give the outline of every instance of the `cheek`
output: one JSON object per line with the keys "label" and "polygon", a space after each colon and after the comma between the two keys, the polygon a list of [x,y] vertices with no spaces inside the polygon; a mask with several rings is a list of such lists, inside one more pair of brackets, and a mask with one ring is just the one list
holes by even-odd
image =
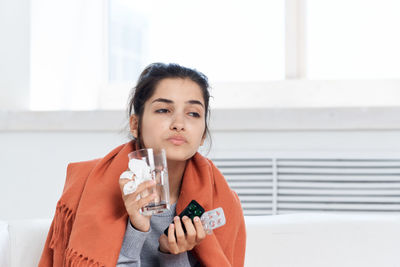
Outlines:
{"label": "cheek", "polygon": [[163,134],[168,126],[166,120],[159,120],[153,118],[153,117],[150,117],[146,118],[145,123],[142,123],[142,127],[141,134],[143,142],[146,147],[148,147],[156,145],[158,141],[162,139]]}
{"label": "cheek", "polygon": [[206,133],[205,130],[205,123],[201,123],[203,124],[197,125],[196,129],[196,133],[198,134],[197,138],[199,141],[201,143],[203,139],[203,136],[204,138]]}

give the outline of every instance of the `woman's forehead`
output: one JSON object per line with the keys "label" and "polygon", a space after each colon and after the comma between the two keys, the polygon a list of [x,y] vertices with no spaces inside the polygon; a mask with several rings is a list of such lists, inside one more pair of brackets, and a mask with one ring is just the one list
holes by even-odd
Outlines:
{"label": "woman's forehead", "polygon": [[194,100],[200,101],[204,106],[204,101],[203,97],[202,90],[198,84],[193,81],[189,79],[175,78],[167,78],[161,80],[157,85],[154,92],[153,96],[149,100],[151,102],[158,98],[166,99],[170,100],[174,102],[186,102]]}

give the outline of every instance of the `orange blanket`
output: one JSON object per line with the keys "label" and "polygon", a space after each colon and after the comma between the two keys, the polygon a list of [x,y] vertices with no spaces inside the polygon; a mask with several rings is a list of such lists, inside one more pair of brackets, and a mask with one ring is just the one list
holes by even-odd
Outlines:
{"label": "orange blanket", "polygon": [[[69,164],[63,193],[57,205],[55,214],[38,267],[51,266],[116,266],[125,231],[128,218],[122,199],[119,184],[119,175],[126,170],[128,163],[128,153],[135,149],[135,142],[129,142],[116,148],[103,158],[90,161]],[[206,237],[199,245],[194,248],[194,253],[203,266],[243,266],[246,240],[244,219],[239,199],[236,194],[228,186],[223,176],[211,161],[196,153],[187,163],[181,187],[181,191],[175,211],[179,214],[193,198],[207,210],[223,207],[226,218],[226,225],[214,230],[213,234]]]}

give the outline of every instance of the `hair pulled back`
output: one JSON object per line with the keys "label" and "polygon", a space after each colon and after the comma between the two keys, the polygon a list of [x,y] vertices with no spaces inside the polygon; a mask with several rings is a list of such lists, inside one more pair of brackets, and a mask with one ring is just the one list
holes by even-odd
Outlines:
{"label": "hair pulled back", "polygon": [[209,110],[209,100],[210,96],[208,78],[202,73],[194,69],[189,68],[173,63],[166,64],[164,63],[152,63],[145,68],[139,77],[136,85],[132,90],[130,94],[127,113],[129,118],[130,117],[135,114],[138,118],[137,140],[141,148],[143,145],[141,138],[141,127],[145,103],[149,99],[152,97],[159,82],[164,79],[169,78],[174,78],[189,79],[197,84],[201,89],[204,100],[205,110],[205,134],[209,134],[208,124]]}

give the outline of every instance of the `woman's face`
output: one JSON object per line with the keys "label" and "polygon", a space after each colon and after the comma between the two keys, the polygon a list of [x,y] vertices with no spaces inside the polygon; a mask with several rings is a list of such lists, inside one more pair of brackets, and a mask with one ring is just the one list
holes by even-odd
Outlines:
{"label": "woman's face", "polygon": [[[143,143],[146,148],[152,148],[156,150],[165,148],[168,160],[179,161],[184,161],[192,157],[203,143],[205,136],[205,112],[204,101],[201,88],[196,83],[189,79],[173,78],[165,78],[159,82],[152,97],[145,102],[141,128],[141,138]],[[131,122],[131,129],[137,129],[138,118],[133,115]]]}

